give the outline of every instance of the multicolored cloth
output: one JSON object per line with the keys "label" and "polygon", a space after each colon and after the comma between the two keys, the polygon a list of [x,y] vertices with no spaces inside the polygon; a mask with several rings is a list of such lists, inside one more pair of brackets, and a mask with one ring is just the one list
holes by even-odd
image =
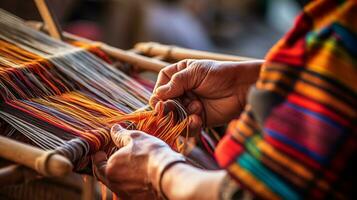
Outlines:
{"label": "multicolored cloth", "polygon": [[252,192],[256,197],[266,199],[357,199],[357,63],[357,1],[320,0],[309,3],[297,18],[295,25],[292,30],[273,47],[267,56],[258,81],[251,90],[248,99],[248,104],[238,120],[231,121],[226,134],[216,149],[216,157],[220,165],[228,170],[231,175],[244,188]]}

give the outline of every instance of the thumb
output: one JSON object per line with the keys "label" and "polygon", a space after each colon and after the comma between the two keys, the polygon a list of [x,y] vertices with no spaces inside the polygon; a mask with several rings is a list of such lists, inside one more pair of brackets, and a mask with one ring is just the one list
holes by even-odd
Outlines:
{"label": "thumb", "polygon": [[194,82],[189,78],[196,75],[191,73],[190,72],[189,68],[183,69],[185,70],[180,71],[172,76],[171,80],[168,83],[157,88],[155,92],[157,97],[163,100],[171,99],[176,98],[182,95],[187,91],[193,89],[194,85]]}
{"label": "thumb", "polygon": [[131,142],[132,138],[131,135],[131,131],[124,128],[120,125],[119,124],[115,124],[111,129],[111,136],[112,140],[114,143],[118,148],[121,148],[127,145]]}

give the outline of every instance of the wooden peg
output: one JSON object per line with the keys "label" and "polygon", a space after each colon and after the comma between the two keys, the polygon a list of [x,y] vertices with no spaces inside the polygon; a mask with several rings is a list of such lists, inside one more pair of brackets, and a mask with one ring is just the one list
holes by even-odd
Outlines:
{"label": "wooden peg", "polygon": [[56,18],[51,8],[48,3],[48,0],[35,0],[36,5],[42,18],[44,22],[48,28],[49,35],[56,39],[63,40],[62,31]]}
{"label": "wooden peg", "polygon": [[42,175],[47,176],[61,177],[67,175],[72,171],[73,167],[70,161],[66,158],[52,151],[45,151],[40,149],[8,138],[0,135],[0,156],[6,159],[33,169]]}

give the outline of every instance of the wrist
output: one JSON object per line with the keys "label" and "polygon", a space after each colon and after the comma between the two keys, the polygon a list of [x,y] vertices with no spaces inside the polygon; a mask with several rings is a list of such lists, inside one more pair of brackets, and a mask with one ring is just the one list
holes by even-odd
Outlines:
{"label": "wrist", "polygon": [[169,148],[161,148],[156,150],[157,152],[154,151],[150,157],[148,161],[148,177],[151,184],[156,191],[161,195],[161,186],[162,178],[165,173],[165,171],[169,169],[173,165],[177,163],[181,163],[185,162],[185,157],[179,153],[175,152]]}
{"label": "wrist", "polygon": [[167,170],[163,176],[162,181],[162,189],[164,193],[168,198],[173,200],[180,199],[219,199],[221,195],[221,186],[225,176],[226,176],[226,172],[222,170],[218,171],[211,171],[201,170],[187,164],[181,163],[177,163]]}
{"label": "wrist", "polygon": [[252,84],[256,82],[259,77],[261,66],[263,65],[264,61],[262,60],[253,60],[251,61],[245,61],[239,62],[238,61],[236,70],[238,71],[236,73],[239,77],[239,84]]}
{"label": "wrist", "polygon": [[187,185],[185,185],[184,178],[187,174],[188,168],[190,168],[191,167],[186,164],[178,163],[167,170],[165,174],[163,174],[162,183],[162,191],[165,195],[168,198],[173,200],[182,199],[193,199],[194,195],[194,190],[191,184]]}

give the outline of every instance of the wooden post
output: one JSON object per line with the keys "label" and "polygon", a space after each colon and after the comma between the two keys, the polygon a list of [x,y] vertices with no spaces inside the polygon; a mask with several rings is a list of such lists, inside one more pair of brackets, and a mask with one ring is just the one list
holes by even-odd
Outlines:
{"label": "wooden post", "polygon": [[36,5],[43,20],[46,25],[47,25],[49,34],[54,38],[61,40],[63,39],[62,32],[62,31],[56,18],[54,15],[53,11],[49,5],[48,7],[48,0],[35,0]]}
{"label": "wooden post", "polygon": [[60,177],[64,176],[68,174],[72,171],[73,167],[70,161],[66,158],[62,156],[51,151],[45,151],[27,144],[21,143],[3,136],[0,136],[0,156],[6,159],[28,167],[35,170],[42,175],[47,176],[51,176]]}

